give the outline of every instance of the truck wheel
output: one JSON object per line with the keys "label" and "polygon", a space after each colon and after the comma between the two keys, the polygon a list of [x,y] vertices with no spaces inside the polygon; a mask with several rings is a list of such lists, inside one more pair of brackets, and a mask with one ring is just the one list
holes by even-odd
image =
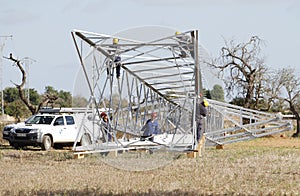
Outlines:
{"label": "truck wheel", "polygon": [[50,137],[51,136],[46,135],[43,137],[43,141],[41,146],[42,148],[42,150],[46,150],[47,151],[51,149],[52,145],[52,141]]}
{"label": "truck wheel", "polygon": [[89,135],[90,134],[84,134],[82,137],[80,142],[81,146],[87,146],[91,144],[92,142],[91,143],[91,139]]}

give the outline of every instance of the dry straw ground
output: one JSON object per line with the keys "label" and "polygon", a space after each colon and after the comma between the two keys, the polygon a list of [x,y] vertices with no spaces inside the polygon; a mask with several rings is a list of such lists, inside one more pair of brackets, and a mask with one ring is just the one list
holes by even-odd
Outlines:
{"label": "dry straw ground", "polygon": [[[300,139],[295,138],[275,136],[275,137],[264,138],[228,145],[224,149],[206,148],[203,157],[193,159],[189,159],[184,156],[177,156],[164,166],[156,169],[144,171],[130,171],[116,168],[104,163],[106,159],[95,155],[90,155],[82,159],[73,159],[73,153],[67,150],[43,152],[38,149],[15,150],[1,144],[0,155],[0,174],[1,178],[0,195],[300,195]],[[145,158],[149,161],[152,155],[142,154],[139,156],[131,157],[131,161],[141,164]],[[154,165],[157,160],[153,159]]]}

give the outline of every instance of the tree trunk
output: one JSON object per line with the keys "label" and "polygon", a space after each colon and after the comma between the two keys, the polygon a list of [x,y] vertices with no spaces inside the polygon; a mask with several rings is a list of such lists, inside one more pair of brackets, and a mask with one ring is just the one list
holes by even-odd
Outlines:
{"label": "tree trunk", "polygon": [[299,137],[300,135],[300,125],[299,127],[300,123],[300,119],[298,119],[300,118],[296,119],[296,124],[297,128],[296,126],[296,132],[291,136],[294,137]]}
{"label": "tree trunk", "polygon": [[246,80],[248,84],[247,93],[246,92],[245,102],[245,106],[246,108],[250,108],[253,109],[252,104],[252,102],[254,97],[255,81],[254,83],[255,79],[255,68],[254,70],[250,70],[250,73],[246,74]]}
{"label": "tree trunk", "polygon": [[295,117],[296,117],[296,124],[297,128],[296,126],[296,132],[291,136],[294,137],[299,137],[300,135],[300,116],[298,112],[296,110],[293,105],[290,105],[290,109]]}
{"label": "tree trunk", "polygon": [[22,81],[20,85],[16,84],[15,85],[17,88],[18,89],[20,98],[27,107],[31,112],[32,114],[36,114],[43,105],[47,104],[47,103],[52,101],[52,102],[57,99],[57,96],[46,95],[43,100],[42,100],[38,106],[32,105],[25,96],[24,92],[24,88],[26,81],[27,76],[25,71],[21,64],[21,61],[17,59],[13,58],[12,54],[10,54],[10,55],[7,59],[11,60],[16,63],[17,67],[18,67],[22,74]]}

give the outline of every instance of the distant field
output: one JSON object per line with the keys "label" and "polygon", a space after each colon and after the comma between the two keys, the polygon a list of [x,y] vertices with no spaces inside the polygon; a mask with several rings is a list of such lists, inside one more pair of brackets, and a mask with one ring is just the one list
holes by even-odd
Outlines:
{"label": "distant field", "polygon": [[116,161],[114,164],[139,164],[148,163],[157,164],[157,155],[152,155],[140,153],[135,156],[128,157],[124,156],[104,158],[94,154],[81,159],[73,159],[72,152],[65,150],[44,152],[38,149],[20,150],[14,150],[5,145],[0,145],[0,174],[1,178],[0,195],[225,195],[300,195],[300,138],[281,137],[279,136],[258,139],[251,141],[227,145],[224,149],[206,148],[203,158],[188,159],[185,155],[174,156],[172,161],[166,162],[165,166],[156,169],[144,171],[129,171],[112,167],[102,161]]}

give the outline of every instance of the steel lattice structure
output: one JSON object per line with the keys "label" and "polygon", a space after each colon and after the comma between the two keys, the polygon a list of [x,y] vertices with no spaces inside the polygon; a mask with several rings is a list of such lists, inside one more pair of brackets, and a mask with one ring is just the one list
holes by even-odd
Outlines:
{"label": "steel lattice structure", "polygon": [[[83,76],[90,94],[87,109],[93,111],[89,119],[95,124],[92,128],[82,121],[80,128],[80,133],[84,132],[88,139],[88,143],[80,142],[81,138],[77,138],[73,148],[74,151],[103,152],[116,150],[145,149],[165,149],[173,151],[192,151],[196,149],[195,133],[196,129],[195,116],[196,106],[200,99],[198,95],[202,93],[202,78],[200,69],[201,65],[199,56],[198,30],[194,30],[181,33],[174,33],[170,35],[147,41],[114,35],[107,35],[77,30],[73,30],[72,35],[82,69]],[[278,115],[265,113],[246,109],[228,104],[210,100],[209,113],[205,123],[205,136],[209,144],[215,145],[236,142],[255,138],[291,129],[291,124],[282,120]],[[162,130],[162,134],[156,135],[153,141],[140,141],[141,129],[152,112],[158,112],[158,120]],[[101,112],[106,112],[110,117],[109,122],[111,126],[110,134],[113,139],[109,140],[100,122]],[[83,143],[86,145],[78,145]]]}
{"label": "steel lattice structure", "polygon": [[[83,147],[74,147],[75,150],[79,150],[86,149],[103,151],[123,148],[152,147],[158,148],[162,147],[174,150],[190,150],[194,148],[194,133],[193,114],[195,95],[200,93],[200,72],[198,58],[194,58],[198,55],[198,31],[190,31],[165,37],[147,42],[142,42],[138,40],[130,40],[125,38],[81,31],[73,31],[72,34],[77,51],[80,58],[81,65],[90,91],[89,108],[94,108],[94,115],[92,118],[98,121],[103,110],[111,117],[110,122],[112,129],[113,142],[108,141],[106,135],[100,128],[92,130],[85,128],[83,123],[81,131],[87,132],[91,138],[91,145]],[[156,136],[154,142],[139,140],[140,130],[152,112],[157,112],[159,121],[163,134]],[[90,47],[86,56],[82,52],[82,44],[86,44]],[[120,62],[115,61],[118,57],[122,58]],[[120,73],[116,73],[119,65]],[[105,138],[101,142],[99,137]]]}

